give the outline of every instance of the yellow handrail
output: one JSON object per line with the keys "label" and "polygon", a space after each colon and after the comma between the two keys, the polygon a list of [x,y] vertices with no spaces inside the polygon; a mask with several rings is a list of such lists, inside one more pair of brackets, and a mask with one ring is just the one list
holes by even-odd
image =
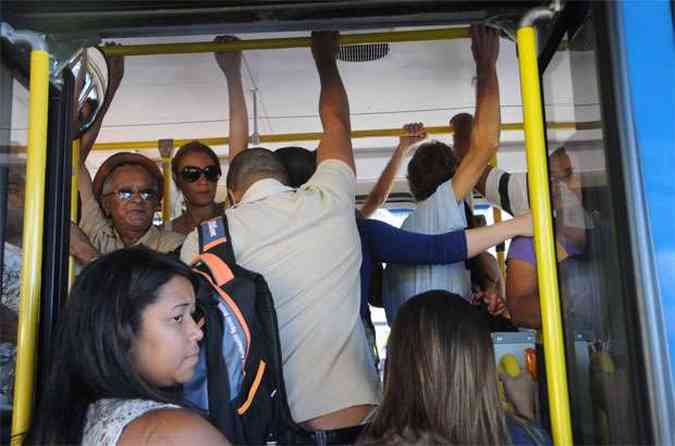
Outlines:
{"label": "yellow handrail", "polygon": [[[80,139],[75,139],[72,144],[72,165],[71,188],[71,196],[70,219],[72,223],[77,224],[79,189],[80,155]],[[74,282],[76,266],[75,258],[71,255],[69,258],[69,282],[68,289],[70,290]]]}
{"label": "yellow handrail", "polygon": [[49,54],[43,50],[32,50],[30,57],[30,81],[28,149],[26,171],[26,200],[24,214],[22,249],[21,281],[17,345],[13,415],[12,423],[13,445],[20,445],[23,439],[17,435],[26,432],[30,423],[33,399],[38,327],[40,308],[40,296],[42,264],[44,215],[46,156],[49,83]]}
{"label": "yellow handrail", "polygon": [[[277,49],[311,47],[311,37],[294,37],[292,38],[277,38],[242,40],[222,42],[200,42],[178,43],[133,45],[102,47],[103,52],[109,56],[117,55],[122,56],[141,56],[167,54],[181,54],[210,53],[220,51]],[[384,43],[407,42],[439,40],[460,39],[469,37],[468,28],[464,27],[425,30],[405,31],[352,34],[341,35],[339,41],[340,45],[347,45],[371,43]]]}
{"label": "yellow handrail", "polygon": [[541,99],[539,71],[537,57],[537,30],[531,26],[524,26],[517,31],[517,44],[519,59],[521,89],[525,127],[525,136],[529,183],[529,194],[532,211],[534,228],[534,241],[537,264],[538,283],[540,300],[550,414],[554,444],[559,446],[572,444],[573,440],[572,436],[564,343],[558,285],[556,252],[554,240],[548,176],[546,147]]}
{"label": "yellow handrail", "polygon": [[[499,269],[501,276],[502,283],[505,283],[506,278],[505,255],[504,251],[505,247],[504,241],[496,246],[496,250],[497,258]],[[502,214],[501,209],[495,206],[492,206],[494,223],[498,223],[502,221]],[[496,168],[498,165],[498,160],[496,154],[495,154],[490,162],[490,165]]]}
{"label": "yellow handrail", "polygon": [[[94,144],[93,150],[100,151],[133,150],[149,150],[158,148],[158,140],[140,140],[134,141],[103,143]],[[306,132],[304,133],[272,134],[260,135],[260,143],[272,143],[306,141],[318,141],[323,133],[315,132]],[[378,129],[352,130],[352,139],[383,137],[396,137],[406,135],[402,128],[392,128],[388,129]],[[548,128],[557,130],[566,129],[587,130],[600,128],[600,123],[595,121],[587,122],[552,122],[547,124]],[[205,144],[215,146],[226,145],[230,142],[228,137],[211,137],[207,138],[175,139],[174,146],[180,146],[196,139]],[[428,134],[452,134],[452,129],[447,126],[434,126],[425,128]],[[522,123],[506,123],[501,126],[501,131],[521,131],[525,128]]]}
{"label": "yellow handrail", "polygon": [[165,223],[171,221],[171,196],[172,178],[171,163],[174,147],[174,141],[170,139],[166,139],[158,141],[158,148],[161,157],[163,178],[162,207],[162,219]]}

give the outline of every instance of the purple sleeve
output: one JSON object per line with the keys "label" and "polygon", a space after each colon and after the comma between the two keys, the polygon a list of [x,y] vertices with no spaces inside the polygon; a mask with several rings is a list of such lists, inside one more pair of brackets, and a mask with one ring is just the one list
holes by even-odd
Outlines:
{"label": "purple sleeve", "polygon": [[509,259],[516,259],[524,261],[533,265],[536,265],[536,261],[533,243],[533,238],[529,237],[516,237],[511,241],[508,256]]}

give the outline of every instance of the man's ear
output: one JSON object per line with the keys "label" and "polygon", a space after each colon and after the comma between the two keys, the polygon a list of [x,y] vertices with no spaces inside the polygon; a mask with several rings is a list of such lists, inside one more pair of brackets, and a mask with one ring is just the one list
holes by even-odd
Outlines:
{"label": "man's ear", "polygon": [[238,203],[237,202],[235,193],[230,189],[228,187],[227,191],[227,195],[230,203],[228,204],[231,206],[233,206]]}

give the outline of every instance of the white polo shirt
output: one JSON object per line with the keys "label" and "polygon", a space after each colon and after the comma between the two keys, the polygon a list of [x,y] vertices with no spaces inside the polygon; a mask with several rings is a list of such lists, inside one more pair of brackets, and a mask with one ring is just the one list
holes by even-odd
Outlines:
{"label": "white polo shirt", "polygon": [[[278,319],[286,385],[291,413],[297,423],[355,405],[378,404],[380,399],[380,386],[359,315],[360,295],[359,271],[361,263],[360,241],[354,215],[355,177],[352,169],[340,160],[323,161],[308,182],[296,191],[273,179],[260,180],[249,188],[239,204],[226,210],[235,255],[239,264],[265,276],[273,296]],[[198,236],[194,230],[187,238],[182,249],[181,258],[189,264],[198,252]]]}

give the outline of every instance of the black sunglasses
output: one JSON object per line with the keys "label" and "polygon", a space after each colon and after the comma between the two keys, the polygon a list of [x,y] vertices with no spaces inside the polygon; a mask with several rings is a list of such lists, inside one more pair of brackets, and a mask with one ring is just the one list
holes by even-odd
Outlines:
{"label": "black sunglasses", "polygon": [[202,169],[198,167],[192,166],[187,166],[181,169],[180,174],[183,180],[189,183],[196,182],[203,174],[207,181],[212,182],[217,182],[221,175],[220,167],[215,165],[211,165]]}

